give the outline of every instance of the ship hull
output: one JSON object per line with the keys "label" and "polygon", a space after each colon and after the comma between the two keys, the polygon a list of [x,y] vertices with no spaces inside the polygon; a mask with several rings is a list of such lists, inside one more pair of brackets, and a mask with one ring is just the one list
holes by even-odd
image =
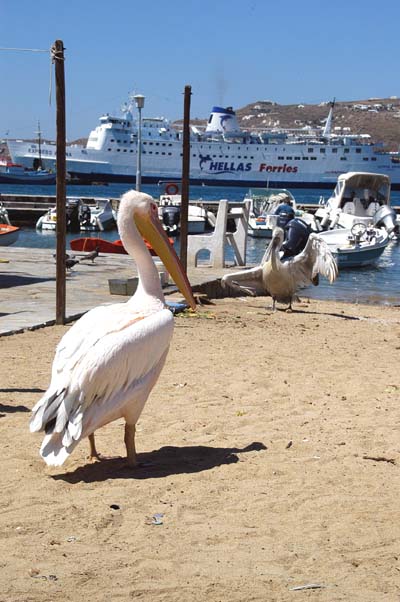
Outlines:
{"label": "ship hull", "polygon": [[[255,160],[251,170],[244,172],[226,170],[222,173],[214,173],[205,169],[200,169],[198,163],[191,161],[190,184],[195,185],[247,187],[300,188],[331,189],[336,183],[338,175],[350,171],[365,171],[367,165],[348,161],[341,170],[335,164],[323,165],[319,171],[317,165],[311,169],[302,169],[296,165],[297,170],[273,173],[260,171],[260,167],[266,164]],[[66,166],[71,183],[91,184],[96,183],[127,183],[134,184],[136,180],[136,170],[134,161],[129,165],[103,161],[90,161],[89,157],[85,162],[74,158],[67,158]],[[173,166],[171,159],[165,166],[160,162],[158,166],[143,160],[141,180],[146,184],[157,184],[161,181],[181,181],[181,170],[178,165],[182,161],[180,156]],[[389,161],[385,164],[371,163],[370,171],[390,176],[392,190],[400,190],[400,163],[393,168]],[[28,168],[32,167],[32,161],[35,157],[26,155],[23,150],[13,148],[13,159]],[[54,178],[40,180],[35,178],[17,179],[5,179],[2,173],[0,181],[11,183],[38,183],[47,184],[54,183]],[[47,158],[43,162],[47,169],[55,169],[55,159]],[[242,164],[231,162],[232,167]]]}
{"label": "ship hull", "polygon": [[15,184],[44,185],[48,185],[55,184],[56,180],[56,176],[54,174],[50,174],[45,176],[33,174],[31,175],[17,175],[4,173],[0,173],[0,184],[4,183]]}

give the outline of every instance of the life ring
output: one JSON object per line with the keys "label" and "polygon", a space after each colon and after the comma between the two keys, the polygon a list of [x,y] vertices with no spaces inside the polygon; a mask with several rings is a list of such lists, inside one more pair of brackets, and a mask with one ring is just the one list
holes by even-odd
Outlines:
{"label": "life ring", "polygon": [[165,189],[165,193],[171,195],[175,195],[179,193],[179,188],[177,184],[174,183],[170,183],[166,185]]}

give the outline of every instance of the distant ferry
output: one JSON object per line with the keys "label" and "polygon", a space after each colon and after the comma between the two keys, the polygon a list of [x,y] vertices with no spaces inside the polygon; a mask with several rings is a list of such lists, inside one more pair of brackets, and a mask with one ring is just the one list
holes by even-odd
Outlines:
{"label": "distant ferry", "polygon": [[[214,107],[205,128],[191,125],[190,179],[192,184],[289,188],[332,188],[336,183],[338,175],[352,171],[369,171],[390,176],[393,189],[400,189],[400,154],[396,152],[384,152],[382,145],[371,143],[369,135],[332,132],[333,102],[324,128],[287,130],[281,129],[270,129],[262,131],[245,131],[240,128],[233,108]],[[78,145],[67,146],[66,156],[68,177],[83,183],[104,182],[135,182],[137,161],[138,125],[133,116],[133,99],[123,108],[123,117],[113,117],[107,114],[100,117],[100,124],[90,133],[86,146]],[[165,118],[143,118],[142,123],[142,146],[141,169],[143,183],[157,183],[161,181],[180,180],[182,171],[182,132],[173,126]],[[55,143],[15,141],[8,140],[8,146],[13,161],[31,169],[39,161],[47,169],[55,170],[56,148]]]}

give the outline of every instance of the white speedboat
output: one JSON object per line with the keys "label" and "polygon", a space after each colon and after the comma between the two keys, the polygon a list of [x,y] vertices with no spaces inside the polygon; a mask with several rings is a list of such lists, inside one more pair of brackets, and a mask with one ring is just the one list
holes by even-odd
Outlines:
{"label": "white speedboat", "polygon": [[329,248],[336,259],[339,269],[346,268],[362,267],[374,264],[381,256],[390,241],[388,232],[383,228],[379,228],[372,226],[368,226],[360,222],[355,222],[351,228],[337,228],[318,233],[318,236],[327,243]]}
{"label": "white speedboat", "polygon": [[286,222],[295,217],[297,208],[295,199],[291,193],[285,189],[257,189],[256,191],[250,190],[244,200],[251,200],[248,228],[248,234],[253,237],[260,238],[271,238],[274,226],[284,226]]}
{"label": "white speedboat", "polygon": [[[66,214],[67,230],[78,232],[79,231],[100,231],[111,230],[116,226],[115,217],[115,213],[109,199],[97,199],[94,205],[86,204],[81,198],[68,197],[66,205]],[[40,217],[36,224],[36,228],[44,231],[48,230],[52,231],[56,230],[57,218],[57,208],[53,207]]]}
{"label": "white speedboat", "polygon": [[374,226],[384,228],[391,235],[398,235],[399,227],[396,222],[397,218],[395,210],[390,205],[390,179],[387,175],[365,172],[349,172],[340,175],[332,195],[326,201],[322,198],[321,203],[315,214],[315,218],[323,230],[330,230],[340,227],[349,229],[357,222],[369,227]]}
{"label": "white speedboat", "polygon": [[313,224],[303,219],[304,213],[301,218],[297,217],[288,222],[285,228],[285,238],[282,248],[285,257],[292,257],[303,250],[312,231],[326,242],[340,269],[345,268],[361,267],[373,264],[379,259],[390,241],[389,234],[385,229],[366,225],[360,222],[353,224],[351,228],[344,228],[340,226],[330,230],[315,232]]}

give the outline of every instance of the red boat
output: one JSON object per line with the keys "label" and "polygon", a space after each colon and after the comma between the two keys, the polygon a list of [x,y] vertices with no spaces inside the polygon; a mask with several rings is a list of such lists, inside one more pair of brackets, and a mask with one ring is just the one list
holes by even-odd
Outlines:
{"label": "red boat", "polygon": [[18,239],[19,231],[19,227],[16,227],[9,224],[5,224],[1,223],[0,226],[0,246],[7,246],[13,244]]}
{"label": "red boat", "polygon": [[[78,238],[70,241],[70,248],[75,251],[90,252],[97,250],[100,253],[107,253],[128,254],[124,247],[121,240],[109,241],[94,237],[88,237],[84,238]],[[154,257],[156,254],[149,242],[145,241],[146,246]],[[172,246],[174,242],[172,238],[168,238]]]}

